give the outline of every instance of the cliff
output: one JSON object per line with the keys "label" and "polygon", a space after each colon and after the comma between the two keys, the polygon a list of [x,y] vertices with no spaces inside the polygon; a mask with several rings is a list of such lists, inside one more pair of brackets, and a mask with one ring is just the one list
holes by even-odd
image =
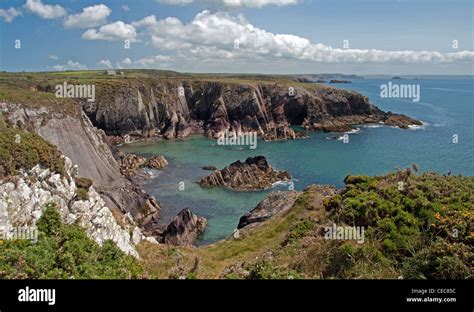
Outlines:
{"label": "cliff", "polygon": [[[167,139],[182,138],[194,133],[203,132],[209,137],[216,138],[218,133],[226,131],[244,132],[255,131],[265,140],[286,140],[304,136],[304,133],[295,132],[290,126],[303,126],[309,130],[342,132],[350,130],[351,125],[355,124],[384,122],[388,125],[406,128],[411,124],[421,124],[420,122],[403,115],[384,112],[368,102],[368,98],[358,93],[323,86],[287,81],[262,82],[255,80],[233,80],[217,79],[208,81],[183,79],[167,80],[136,79],[122,81],[106,82],[97,81],[96,86],[98,95],[95,102],[82,103],[84,110],[95,126],[103,130],[109,135],[130,135],[140,137],[160,135]],[[392,116],[397,116],[394,123]]]}
{"label": "cliff", "polygon": [[66,113],[56,111],[60,105],[50,107],[40,102],[36,105],[34,97],[20,104],[0,100],[0,111],[8,122],[38,135],[58,148],[60,152],[70,158],[73,163],[78,166],[78,175],[93,180],[95,188],[110,209],[123,214],[129,213],[138,224],[146,231],[151,231],[154,226],[154,222],[158,219],[160,207],[154,198],[143,191],[139,186],[122,176],[118,163],[114,158],[108,144],[104,132],[95,128],[77,106]]}

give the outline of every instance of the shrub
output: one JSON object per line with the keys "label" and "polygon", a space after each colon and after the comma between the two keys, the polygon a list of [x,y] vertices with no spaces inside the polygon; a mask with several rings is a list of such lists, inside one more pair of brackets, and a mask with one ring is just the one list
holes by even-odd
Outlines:
{"label": "shrub", "polygon": [[[333,212],[331,216],[334,221],[366,227],[366,241],[370,241],[372,246],[369,250],[344,244],[334,250],[330,256],[327,274],[334,277],[351,277],[363,267],[374,267],[378,263],[372,259],[385,259],[382,272],[401,272],[405,278],[438,278],[442,279],[457,278],[472,278],[474,271],[471,264],[474,258],[473,243],[474,214],[472,210],[474,199],[472,193],[474,186],[474,177],[453,177],[427,173],[418,176],[408,171],[401,171],[382,177],[371,178],[360,176],[346,176],[347,186],[339,195],[324,201],[325,209]],[[400,190],[398,186],[401,178],[406,186]],[[377,258],[367,257],[367,254],[377,254]],[[387,262],[393,269],[387,270]]]}
{"label": "shrub", "polygon": [[250,273],[246,278],[251,280],[270,279],[301,279],[302,277],[300,274],[293,270],[285,268],[278,268],[273,266],[270,262],[261,260],[253,264],[249,264],[245,265],[245,269]]}
{"label": "shrub", "polygon": [[87,200],[89,199],[88,194],[89,189],[92,185],[93,183],[90,179],[82,177],[78,177],[80,178],[75,178],[75,183],[77,187],[76,195],[78,200]]}
{"label": "shrub", "polygon": [[[53,145],[46,141],[36,134],[19,130],[14,128],[3,121],[2,116],[0,116],[0,165],[3,169],[2,174],[6,176],[12,175],[16,175],[20,169],[28,170],[39,164],[57,173],[64,174],[64,162],[58,149]],[[15,139],[20,138],[19,142]]]}
{"label": "shrub", "polygon": [[143,275],[143,270],[138,260],[124,253],[111,241],[107,241],[101,246],[94,241],[88,238],[84,230],[75,225],[66,225],[61,222],[59,213],[54,205],[48,205],[45,209],[42,216],[38,221],[37,226],[39,235],[37,243],[26,241],[6,241],[0,245],[0,278],[13,279],[21,278],[40,279],[48,278],[75,279],[121,279],[138,278]]}

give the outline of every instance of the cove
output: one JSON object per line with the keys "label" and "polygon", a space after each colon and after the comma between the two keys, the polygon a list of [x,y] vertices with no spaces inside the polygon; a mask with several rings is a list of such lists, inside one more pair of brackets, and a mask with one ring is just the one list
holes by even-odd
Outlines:
{"label": "cove", "polygon": [[[424,96],[422,101],[416,103],[407,100],[378,97],[380,85],[388,80],[363,79],[364,81],[354,82],[348,87],[369,96],[371,102],[383,109],[406,114],[424,121],[425,125],[416,129],[404,130],[376,124],[353,127],[361,130],[348,133],[349,143],[334,139],[342,137],[343,133],[330,133],[308,132],[309,138],[287,141],[265,142],[259,139],[256,149],[252,150],[245,146],[221,146],[215,141],[199,135],[177,141],[150,141],[125,145],[120,149],[127,153],[134,153],[147,157],[159,154],[165,156],[169,162],[169,166],[160,171],[155,178],[145,184],[144,188],[162,204],[161,222],[168,223],[182,208],[189,208],[208,219],[208,226],[203,236],[199,238],[197,244],[208,244],[231,235],[236,227],[241,216],[253,208],[271,191],[251,192],[237,192],[219,188],[203,189],[196,182],[199,177],[207,175],[210,171],[203,170],[202,166],[214,166],[220,169],[239,159],[243,161],[250,156],[264,155],[275,169],[287,170],[293,178],[295,189],[300,191],[310,184],[330,184],[342,189],[345,175],[381,175],[416,163],[422,171],[474,175],[472,134],[473,126],[473,104],[468,94],[448,92],[437,89],[439,85],[448,85],[450,89],[465,90],[472,81],[458,80],[419,80]],[[453,133],[458,135],[460,143],[452,144]],[[287,190],[289,186],[278,186],[275,190]],[[184,182],[184,189],[180,190],[180,182]]]}

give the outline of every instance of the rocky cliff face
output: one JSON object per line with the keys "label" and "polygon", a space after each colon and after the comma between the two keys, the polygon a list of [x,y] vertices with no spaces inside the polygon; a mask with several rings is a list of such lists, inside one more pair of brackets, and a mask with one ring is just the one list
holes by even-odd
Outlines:
{"label": "rocky cliff face", "polygon": [[138,224],[148,232],[152,230],[159,215],[160,207],[154,198],[144,192],[141,188],[124,177],[120,172],[120,168],[107,143],[107,138],[103,131],[95,128],[90,122],[86,116],[79,113],[75,115],[70,115],[54,113],[43,107],[33,109],[25,107],[19,104],[0,103],[0,109],[8,120],[15,125],[20,123],[29,127],[29,131],[37,132],[41,137],[57,146],[61,152],[72,160],[78,167],[78,175],[93,180],[96,191],[101,195],[108,207],[124,214],[129,213]]}
{"label": "rocky cliff face", "polygon": [[[310,85],[302,87],[295,82],[295,86],[288,84],[208,82],[202,81],[179,81],[173,82],[141,81],[110,84],[97,83],[98,96],[95,103],[84,103],[84,110],[95,125],[110,135],[122,135],[129,134],[145,137],[159,134],[168,139],[182,138],[197,132],[204,132],[208,137],[216,138],[218,133],[227,131],[236,132],[255,131],[266,140],[294,139],[305,135],[290,128],[291,125],[302,125],[307,129],[321,131],[348,131],[353,124],[383,122],[393,126],[406,127],[410,124],[420,123],[406,116],[383,112],[369,102],[367,97],[354,92],[325,87]],[[392,116],[397,116],[394,123]]]}
{"label": "rocky cliff face", "polygon": [[209,187],[220,186],[240,191],[263,190],[271,188],[274,183],[282,181],[291,181],[291,177],[287,171],[275,171],[268,163],[264,156],[257,156],[255,157],[249,157],[245,162],[237,161],[233,163],[221,170],[218,170],[207,176],[200,179],[198,182],[202,187]]}
{"label": "rocky cliff face", "polygon": [[20,228],[28,226],[33,228],[47,205],[52,203],[56,205],[64,222],[68,224],[77,224],[82,227],[90,238],[101,244],[107,240],[113,240],[121,250],[127,253],[139,257],[135,247],[142,239],[153,240],[152,238],[145,238],[140,229],[129,215],[124,215],[120,225],[97,191],[91,185],[87,190],[87,199],[78,198],[78,187],[74,180],[78,167],[74,166],[69,158],[65,157],[65,174],[61,175],[44,168],[37,166],[30,170],[9,178],[0,182],[0,210],[1,224],[8,229]]}

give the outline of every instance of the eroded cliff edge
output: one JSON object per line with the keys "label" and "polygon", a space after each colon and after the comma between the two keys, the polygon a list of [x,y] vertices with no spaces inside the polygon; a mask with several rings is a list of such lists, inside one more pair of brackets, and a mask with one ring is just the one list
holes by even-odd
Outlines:
{"label": "eroded cliff edge", "polygon": [[368,98],[358,93],[319,85],[287,82],[230,81],[166,80],[149,80],[137,79],[111,82],[100,82],[96,84],[98,96],[95,102],[84,102],[83,107],[93,124],[110,135],[122,136],[128,134],[140,137],[148,137],[160,135],[167,139],[183,138],[194,133],[202,132],[211,138],[216,138],[218,134],[227,131],[237,132],[256,131],[264,140],[285,140],[305,136],[300,132],[296,132],[289,126],[302,126],[308,130],[335,132],[349,131],[352,125],[368,123],[381,123],[406,129],[411,124],[420,125],[421,122],[404,115],[384,112],[369,102]]}

